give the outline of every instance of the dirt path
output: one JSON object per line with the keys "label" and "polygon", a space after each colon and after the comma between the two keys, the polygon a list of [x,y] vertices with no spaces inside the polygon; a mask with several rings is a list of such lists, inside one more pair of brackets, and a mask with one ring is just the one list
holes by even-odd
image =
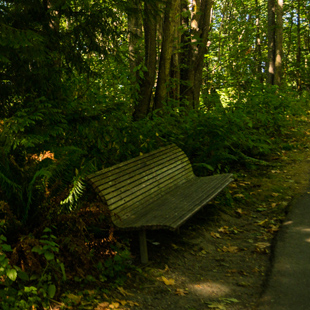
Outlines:
{"label": "dirt path", "polygon": [[[310,151],[307,147],[310,138],[306,134],[304,140],[298,143],[291,140],[287,148],[297,147],[296,149],[276,154],[271,166],[263,166],[256,170],[244,171],[235,176],[237,180],[228,188],[231,199],[231,206],[227,205],[228,198],[222,195],[191,219],[181,229],[179,234],[167,231],[157,231],[148,233],[150,263],[146,266],[142,266],[140,272],[130,274],[128,283],[116,292],[113,297],[119,303],[117,309],[197,310],[208,309],[254,309],[261,294],[270,269],[270,262],[272,254],[272,243],[281,223],[293,199],[306,190],[309,181],[310,159]],[[132,252],[138,254],[138,250],[134,248]],[[309,124],[304,123],[307,129]]]}

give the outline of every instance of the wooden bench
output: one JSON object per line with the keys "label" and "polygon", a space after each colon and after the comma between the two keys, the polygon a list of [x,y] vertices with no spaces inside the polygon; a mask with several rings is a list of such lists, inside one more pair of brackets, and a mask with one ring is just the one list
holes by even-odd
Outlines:
{"label": "wooden bench", "polygon": [[111,212],[112,221],[117,228],[140,231],[140,250],[142,263],[146,263],[148,259],[146,235],[145,230],[150,229],[166,229],[175,230],[227,186],[233,180],[231,174],[223,174],[205,177],[198,177],[194,175],[190,161],[182,150],[173,144],[141,156],[91,174],[87,178]]}

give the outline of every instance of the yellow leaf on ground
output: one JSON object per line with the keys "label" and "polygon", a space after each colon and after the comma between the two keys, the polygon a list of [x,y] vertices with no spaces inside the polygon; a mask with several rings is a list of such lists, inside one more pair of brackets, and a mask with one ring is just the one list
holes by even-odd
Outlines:
{"label": "yellow leaf on ground", "polygon": [[131,307],[138,306],[140,305],[136,302],[129,300],[127,302]]}
{"label": "yellow leaf on ground", "polygon": [[224,246],[222,249],[223,252],[236,253],[240,250],[239,249],[238,247],[229,245],[228,247]]}
{"label": "yellow leaf on ground", "polygon": [[210,233],[213,238],[222,238],[220,235],[220,234],[212,232]]}
{"label": "yellow leaf on ground", "polygon": [[256,224],[257,225],[261,226],[265,225],[268,220],[269,219],[266,219]]}
{"label": "yellow leaf on ground", "polygon": [[271,243],[265,242],[259,242],[255,244],[257,247],[261,248],[265,248],[271,245],[269,244]]}
{"label": "yellow leaf on ground", "polygon": [[255,244],[256,246],[255,251],[259,253],[263,253],[265,254],[269,253],[268,249],[267,249],[270,245],[270,243],[264,242],[259,242]]}
{"label": "yellow leaf on ground", "polygon": [[98,304],[96,308],[94,309],[97,310],[107,310],[109,306],[109,303],[107,302],[103,302],[99,304]]}
{"label": "yellow leaf on ground", "polygon": [[188,292],[188,291],[183,289],[177,289],[175,293],[175,294],[180,296],[184,296],[189,293]]}
{"label": "yellow leaf on ground", "polygon": [[168,279],[163,276],[161,278],[163,282],[167,285],[175,285],[175,280],[173,279]]}
{"label": "yellow leaf on ground", "polygon": [[240,215],[244,214],[244,213],[241,208],[238,208],[235,212],[240,214]]}
{"label": "yellow leaf on ground", "polygon": [[140,305],[136,302],[129,300],[122,300],[116,299],[117,303],[118,302],[123,306],[127,305],[127,304],[132,307],[134,306],[138,306]]}
{"label": "yellow leaf on ground", "polygon": [[121,287],[116,288],[118,289],[123,296],[128,296],[132,295],[132,296],[134,295],[130,293],[125,290]]}
{"label": "yellow leaf on ground", "polygon": [[110,310],[111,309],[115,309],[119,308],[120,304],[117,302],[113,302],[113,303],[109,305]]}
{"label": "yellow leaf on ground", "polygon": [[236,194],[232,197],[237,198],[244,198],[244,195],[242,194]]}
{"label": "yellow leaf on ground", "polygon": [[224,226],[220,228],[219,227],[218,231],[226,234],[230,234],[229,227],[228,226]]}

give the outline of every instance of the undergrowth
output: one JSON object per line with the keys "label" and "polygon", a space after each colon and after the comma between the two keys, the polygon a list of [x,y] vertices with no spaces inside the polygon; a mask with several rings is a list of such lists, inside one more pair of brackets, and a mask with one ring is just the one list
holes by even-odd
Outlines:
{"label": "undergrowth", "polygon": [[295,121],[308,111],[309,100],[307,96],[296,98],[288,91],[280,93],[274,88],[257,86],[247,93],[231,99],[230,104],[225,107],[218,105],[211,109],[202,107],[195,111],[189,111],[172,102],[160,112],[153,113],[147,118],[133,123],[127,108],[117,105],[111,106],[99,104],[100,98],[91,105],[84,103],[68,105],[64,115],[61,110],[52,109],[53,122],[60,123],[50,134],[40,130],[43,120],[51,107],[47,104],[37,104],[34,117],[29,117],[27,113],[17,114],[3,121],[0,151],[0,218],[0,304],[2,309],[44,309],[53,300],[61,300],[69,288],[92,286],[104,291],[113,283],[119,286],[126,278],[126,274],[132,267],[132,257],[126,242],[116,238],[109,220],[109,216],[85,182],[85,176],[103,167],[107,167],[171,143],[177,144],[189,157],[197,175],[202,176],[222,172],[237,173],[240,168],[251,169],[267,165],[272,157],[284,148],[293,147],[288,141],[301,134]]}

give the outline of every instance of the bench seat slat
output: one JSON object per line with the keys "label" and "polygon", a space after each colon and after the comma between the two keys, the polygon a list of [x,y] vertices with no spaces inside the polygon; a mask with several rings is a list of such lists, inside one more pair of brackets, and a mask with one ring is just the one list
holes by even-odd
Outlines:
{"label": "bench seat slat", "polygon": [[113,182],[109,182],[105,184],[98,187],[98,190],[103,192],[107,199],[111,199],[116,196],[123,192],[130,191],[135,187],[143,185],[145,181],[149,180],[154,183],[156,180],[156,183],[160,182],[166,178],[170,178],[174,175],[178,175],[180,172],[180,170],[186,170],[188,174],[194,176],[191,169],[185,161],[180,161],[182,162],[175,163],[168,165],[162,165],[144,172],[144,171],[137,175],[136,174],[132,175],[127,175],[127,180],[121,177]]}
{"label": "bench seat slat", "polygon": [[196,179],[187,181],[179,187],[172,190],[162,198],[159,199],[145,206],[144,209],[140,209],[135,212],[124,214],[120,213],[122,220],[114,218],[115,224],[119,227],[129,229],[146,228],[151,229],[166,228],[174,230],[183,224],[186,220],[197,212],[203,206],[222,190],[226,186],[232,181],[231,174],[224,174],[207,177],[196,177]]}
{"label": "bench seat slat", "polygon": [[[109,203],[111,207],[119,201],[126,197],[129,198],[126,200],[130,201],[130,197],[134,198],[139,195],[153,190],[154,194],[154,199],[156,199],[156,194],[155,194],[158,190],[162,192],[165,191],[165,188],[176,186],[182,183],[187,179],[194,178],[191,174],[191,170],[186,167],[178,167],[173,171],[176,173],[170,173],[164,170],[159,171],[160,173],[154,173],[153,175],[145,176],[137,180],[133,179],[131,183],[124,185],[121,189],[116,188],[116,190],[107,194],[99,189],[105,197]],[[164,186],[161,184],[165,184]]]}
{"label": "bench seat slat", "polygon": [[188,158],[183,154],[177,153],[172,154],[166,154],[165,156],[159,157],[149,158],[150,162],[147,162],[145,158],[140,159],[138,157],[137,162],[133,162],[129,165],[124,167],[124,170],[116,169],[110,170],[110,168],[102,170],[100,175],[92,176],[94,177],[88,178],[98,187],[105,188],[109,188],[111,183],[120,182],[139,175],[143,173],[146,174],[162,167],[167,167],[168,169],[170,165],[174,165],[184,163],[188,163]]}
{"label": "bench seat slat", "polygon": [[[114,203],[109,205],[109,209],[119,213],[124,211],[128,213],[130,209],[134,209],[138,207],[137,204],[143,205],[149,203],[149,201],[154,201],[165,195],[177,182],[171,183],[175,180],[169,179],[165,179],[167,181],[155,184],[151,184],[151,186],[141,189],[141,192],[135,192],[135,195],[124,196],[122,200],[114,202]],[[186,171],[180,173],[180,177],[184,176],[183,180],[178,177],[179,185],[191,178],[186,177]]]}
{"label": "bench seat slat", "polygon": [[123,175],[125,170],[129,173],[136,171],[137,167],[142,166],[146,166],[150,165],[154,162],[160,161],[162,159],[166,159],[169,157],[186,156],[184,153],[180,153],[179,149],[174,145],[172,145],[167,147],[158,149],[158,150],[151,152],[135,158],[131,159],[127,161],[99,171],[92,174],[87,177],[88,180],[95,185],[103,181],[104,183],[110,176],[113,179],[117,178],[117,173],[119,172]]}

